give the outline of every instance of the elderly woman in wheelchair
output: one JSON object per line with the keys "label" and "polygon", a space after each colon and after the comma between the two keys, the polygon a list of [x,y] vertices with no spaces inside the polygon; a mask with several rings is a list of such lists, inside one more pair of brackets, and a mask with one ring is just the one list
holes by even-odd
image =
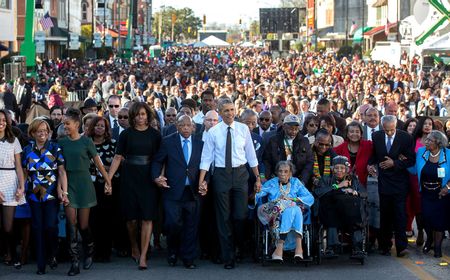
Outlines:
{"label": "elderly woman in wheelchair", "polygon": [[321,178],[319,185],[314,191],[319,200],[319,218],[320,222],[326,228],[338,228],[352,235],[352,253],[351,258],[364,258],[365,254],[363,250],[363,226],[365,221],[362,203],[362,198],[367,197],[366,193],[356,176],[350,173],[350,165],[347,158],[342,156],[337,156],[332,161],[332,175]]}
{"label": "elderly woman in wheelchair", "polygon": [[[289,161],[280,161],[275,168],[277,176],[265,183],[260,191],[255,194],[255,202],[258,206],[258,217],[262,224],[269,225],[272,236],[276,241],[276,248],[272,255],[272,260],[279,261],[283,261],[283,249],[291,249],[284,246],[289,242],[295,245],[295,260],[299,261],[303,259],[302,237],[303,231],[304,214],[314,202],[314,197],[301,182],[298,178],[291,176],[294,172],[294,165]],[[262,204],[263,198],[267,198],[267,202]]]}

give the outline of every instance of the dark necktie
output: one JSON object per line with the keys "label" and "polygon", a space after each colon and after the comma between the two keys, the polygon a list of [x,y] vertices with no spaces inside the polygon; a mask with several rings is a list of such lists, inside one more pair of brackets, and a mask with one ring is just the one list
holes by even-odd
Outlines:
{"label": "dark necktie", "polygon": [[[183,142],[183,147],[182,147],[184,158],[187,165],[189,162],[189,149],[188,145],[189,141],[188,139],[184,139]],[[189,178],[187,177],[186,176],[185,185],[190,185]]]}
{"label": "dark necktie", "polygon": [[227,173],[231,173],[232,169],[232,150],[231,131],[231,127],[228,127],[227,130],[226,146],[225,159],[225,165],[226,171]]}
{"label": "dark necktie", "polygon": [[118,140],[119,134],[119,127],[118,122],[115,118],[114,120],[113,129],[113,133],[112,137],[114,140]]}

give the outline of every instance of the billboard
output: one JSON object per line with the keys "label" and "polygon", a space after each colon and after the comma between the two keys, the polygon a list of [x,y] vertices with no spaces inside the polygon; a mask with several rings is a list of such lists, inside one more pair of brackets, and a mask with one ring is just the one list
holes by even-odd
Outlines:
{"label": "billboard", "polygon": [[316,11],[317,21],[317,29],[322,29],[328,27],[334,26],[334,0],[316,0],[316,5],[317,13]]}
{"label": "billboard", "polygon": [[295,33],[299,32],[299,8],[292,7],[294,8],[260,8],[260,32],[264,34],[281,32],[286,33]]}

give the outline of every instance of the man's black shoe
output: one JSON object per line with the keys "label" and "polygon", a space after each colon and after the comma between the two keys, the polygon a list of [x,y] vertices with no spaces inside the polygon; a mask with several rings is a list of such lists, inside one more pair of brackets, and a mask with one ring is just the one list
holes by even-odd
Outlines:
{"label": "man's black shoe", "polygon": [[171,266],[175,266],[177,262],[177,258],[176,255],[172,254],[174,255],[170,255],[168,258],[168,264]]}
{"label": "man's black shoe", "polygon": [[235,267],[235,262],[233,261],[229,261],[225,263],[224,266],[225,269],[234,269]]}
{"label": "man's black shoe", "polygon": [[192,262],[194,261],[184,261],[183,263],[185,268],[188,269],[195,269],[198,267]]}

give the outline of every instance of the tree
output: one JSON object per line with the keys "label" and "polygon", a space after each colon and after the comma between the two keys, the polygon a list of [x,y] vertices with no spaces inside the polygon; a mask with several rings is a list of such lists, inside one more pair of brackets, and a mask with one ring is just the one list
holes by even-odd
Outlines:
{"label": "tree", "polygon": [[195,39],[198,31],[202,27],[202,22],[200,18],[196,17],[192,9],[187,7],[180,9],[176,9],[172,7],[165,7],[163,6],[159,12],[155,13],[154,18],[154,22],[152,26],[153,30],[152,29],[153,34],[159,34],[160,19],[162,19],[161,29],[162,33],[162,39],[170,38],[172,30],[172,19],[176,19],[173,27],[175,40],[186,39]]}
{"label": "tree", "polygon": [[258,37],[260,36],[260,25],[259,21],[255,20],[251,22],[249,28],[250,37],[250,41],[252,41],[255,36]]}

